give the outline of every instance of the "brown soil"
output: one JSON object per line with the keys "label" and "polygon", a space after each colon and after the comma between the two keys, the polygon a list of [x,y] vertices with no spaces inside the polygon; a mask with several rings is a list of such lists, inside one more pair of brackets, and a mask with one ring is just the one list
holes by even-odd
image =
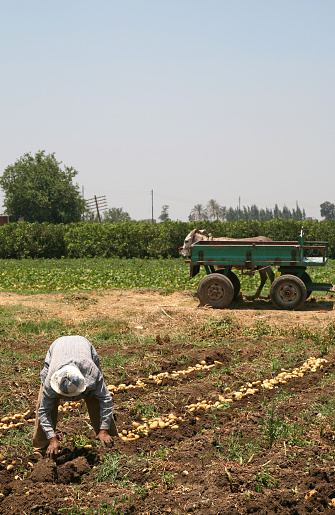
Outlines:
{"label": "brown soil", "polygon": [[[154,342],[146,344],[145,356],[141,357],[141,343],[122,347],[123,355],[138,356],[137,368],[154,361],[157,369],[154,373],[182,370],[201,361],[212,364],[216,361],[215,374],[190,374],[177,380],[166,377],[160,385],[127,364],[125,376],[116,383],[135,384],[140,377],[146,388],[120,389],[114,396],[118,430],[132,430],[132,421],[142,421],[137,405],[154,405],[160,414],[172,412],[183,419],[177,428],[157,429],[133,442],[115,438],[112,450],[93,444],[92,450],[73,443],[72,436],[82,433],[88,438],[95,438],[89,426],[85,404],[71,411],[69,417],[59,414],[58,436],[68,442],[55,460],[33,456],[2,456],[0,467],[0,511],[1,515],[32,514],[84,513],[152,515],[194,513],[207,515],[230,514],[282,514],[335,513],[335,429],[321,413],[314,412],[315,424],[308,423],[308,445],[282,437],[275,439],[271,448],[262,435],[261,423],[266,417],[265,404],[282,391],[286,394],[278,405],[278,417],[286,417],[304,430],[303,412],[321,398],[332,399],[334,388],[334,355],[331,350],[321,356],[327,361],[322,368],[293,379],[273,390],[265,390],[235,402],[225,410],[188,412],[186,405],[205,399],[214,401],[229,388],[237,391],[244,381],[228,369],[237,351],[233,345],[194,345],[191,335],[187,344],[181,344],[177,335],[190,335],[209,318],[221,319],[229,314],[245,327],[252,327],[257,320],[279,328],[302,326],[320,330],[335,319],[334,298],[307,301],[302,311],[292,312],[275,310],[268,299],[238,302],[231,309],[223,311],[198,307],[198,300],[191,294],[175,294],[163,297],[156,293],[124,291],[70,295],[63,294],[27,296],[0,294],[0,305],[19,305],[34,309],[34,318],[59,318],[72,325],[95,317],[127,321],[134,333],[154,337]],[[238,350],[244,374],[253,373],[252,361],[271,342],[264,337],[261,341],[239,338]],[[226,444],[228,440],[237,446],[261,441],[262,445],[249,457],[246,447],[240,458],[228,456]],[[97,473],[110,455],[117,456],[119,462],[116,475],[97,481]],[[41,341],[46,346],[50,344],[41,334],[32,343],[23,339],[15,342],[15,348],[27,353],[32,351]],[[108,342],[97,349],[101,356],[120,351],[120,347]],[[37,387],[30,387],[26,393],[33,413]],[[18,394],[18,384],[11,381],[12,395]],[[16,461],[12,470],[6,470],[12,460]]]}

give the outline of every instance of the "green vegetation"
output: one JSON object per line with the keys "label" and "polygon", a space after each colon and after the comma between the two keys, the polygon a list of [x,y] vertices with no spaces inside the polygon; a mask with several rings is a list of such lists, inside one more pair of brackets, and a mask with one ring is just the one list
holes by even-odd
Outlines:
{"label": "green vegetation", "polygon": [[[47,258],[92,258],[96,257],[115,258],[147,258],[162,259],[180,257],[178,248],[182,246],[186,235],[197,226],[193,223],[167,221],[163,223],[155,224],[127,220],[122,222],[97,224],[91,223],[62,224],[15,222],[0,227],[0,259]],[[305,220],[303,222],[292,220],[275,219],[265,222],[239,220],[235,222],[208,221],[199,223],[201,229],[206,229],[207,233],[211,233],[216,237],[224,236],[235,238],[251,237],[261,235],[269,237],[276,241],[297,241],[303,224],[306,241],[323,241],[329,243],[329,258],[335,258],[335,220],[328,220],[321,222]]]}
{"label": "green vegetation", "polygon": [[111,505],[107,505],[106,503],[102,502],[98,508],[89,508],[81,506],[75,504],[71,507],[64,508],[60,508],[58,511],[59,513],[69,515],[123,515],[117,508],[118,504],[117,500],[114,500]]}
{"label": "green vegetation", "polygon": [[53,154],[46,155],[44,151],[39,151],[33,156],[29,153],[25,154],[12,165],[7,166],[0,179],[0,185],[4,193],[4,207],[15,222],[22,216],[28,222],[50,222],[55,224],[81,221],[81,216],[85,209],[85,202],[80,193],[78,185],[74,185],[72,181],[78,172],[71,167],[65,166],[63,170]]}
{"label": "green vegetation", "polygon": [[[189,280],[189,266],[181,259],[152,260],[132,259],[128,260],[100,258],[82,259],[19,260],[1,260],[0,291],[33,292],[70,292],[66,300],[70,304],[80,304],[84,307],[94,301],[83,293],[95,290],[122,289],[150,289],[159,291],[166,294],[175,291],[196,290],[198,282],[205,274],[204,269],[193,279]],[[326,267],[308,270],[314,282],[335,282],[335,261],[330,260]],[[260,281],[257,273],[251,277],[241,275],[239,271],[236,272],[241,282],[241,289],[246,296],[255,293]],[[223,335],[227,335],[234,328],[228,316],[222,322],[222,327],[216,329]],[[268,327],[265,322],[259,321],[258,335],[272,334],[273,328]],[[270,284],[264,287],[264,295],[268,294]],[[311,297],[320,297],[322,293],[316,292]],[[206,331],[213,329],[208,327]]]}

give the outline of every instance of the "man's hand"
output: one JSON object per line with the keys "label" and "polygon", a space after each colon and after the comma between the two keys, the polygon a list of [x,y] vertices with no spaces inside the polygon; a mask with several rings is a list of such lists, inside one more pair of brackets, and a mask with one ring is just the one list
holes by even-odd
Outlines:
{"label": "man's hand", "polygon": [[112,438],[106,430],[100,430],[96,437],[96,439],[100,440],[100,441],[103,445],[110,446],[114,443],[113,442]]}
{"label": "man's hand", "polygon": [[53,453],[55,455],[57,455],[59,451],[60,443],[57,438],[58,437],[52,437],[49,441],[49,445],[46,451],[46,455],[50,457],[52,457]]}

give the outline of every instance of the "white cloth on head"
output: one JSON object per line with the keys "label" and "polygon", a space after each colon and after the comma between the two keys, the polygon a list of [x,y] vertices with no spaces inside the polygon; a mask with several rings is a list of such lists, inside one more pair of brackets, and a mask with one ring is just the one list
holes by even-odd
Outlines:
{"label": "white cloth on head", "polygon": [[56,393],[70,397],[80,395],[86,388],[86,386],[84,377],[80,371],[76,366],[72,365],[65,365],[59,370],[53,373],[52,377],[50,379],[50,384],[53,389]]}

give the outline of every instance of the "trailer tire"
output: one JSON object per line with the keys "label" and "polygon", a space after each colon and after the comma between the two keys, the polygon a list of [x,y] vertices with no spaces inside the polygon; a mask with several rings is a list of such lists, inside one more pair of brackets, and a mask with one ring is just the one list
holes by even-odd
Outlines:
{"label": "trailer tire", "polygon": [[276,279],[272,284],[270,290],[270,297],[273,304],[280,309],[286,309],[290,310],[295,309],[299,309],[304,303],[307,297],[307,290],[303,281],[299,278],[290,274],[284,274]]}
{"label": "trailer tire", "polygon": [[[305,270],[301,276],[301,279],[305,285],[308,283],[312,283],[312,280],[309,274],[308,274]],[[307,290],[307,292],[306,301],[309,298],[312,293],[312,290]],[[282,275],[286,275],[288,274],[284,274]]]}
{"label": "trailer tire", "polygon": [[[230,281],[232,282],[234,290],[234,293],[233,300],[236,300],[240,292],[240,289],[241,287],[239,278],[234,272],[230,270],[227,276]],[[224,269],[218,269],[214,272],[217,273],[219,273],[224,275]]]}
{"label": "trailer tire", "polygon": [[234,295],[234,288],[232,283],[228,277],[219,273],[212,273],[203,278],[198,285],[197,294],[201,305],[209,305],[215,308],[221,309],[227,307],[233,299]]}

